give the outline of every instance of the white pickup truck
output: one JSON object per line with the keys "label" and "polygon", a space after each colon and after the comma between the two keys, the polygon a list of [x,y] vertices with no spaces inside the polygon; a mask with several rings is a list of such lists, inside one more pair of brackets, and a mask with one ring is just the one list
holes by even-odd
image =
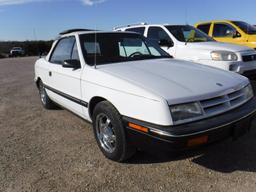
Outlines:
{"label": "white pickup truck", "polygon": [[106,157],[115,161],[123,161],[133,155],[137,147],[142,148],[146,147],[171,150],[185,149],[212,142],[229,136],[238,137],[249,129],[256,110],[256,103],[251,86],[247,78],[234,73],[184,61],[173,59],[158,46],[152,44],[145,38],[139,34],[128,32],[99,32],[84,30],[70,30],[65,32],[55,41],[51,50],[47,57],[39,59],[35,65],[35,81],[39,91],[42,104],[47,109],[55,108],[55,103],[69,110],[86,120],[93,123],[93,130],[99,147]]}
{"label": "white pickup truck", "polygon": [[181,59],[219,68],[221,69],[239,73],[251,79],[256,79],[256,52],[254,49],[247,47],[233,44],[217,42],[207,35],[199,30],[191,26],[187,25],[154,25],[142,23],[143,24],[137,24],[114,28],[115,31],[130,31],[139,33],[149,38],[159,44],[163,50],[164,50],[172,56],[177,59]]}

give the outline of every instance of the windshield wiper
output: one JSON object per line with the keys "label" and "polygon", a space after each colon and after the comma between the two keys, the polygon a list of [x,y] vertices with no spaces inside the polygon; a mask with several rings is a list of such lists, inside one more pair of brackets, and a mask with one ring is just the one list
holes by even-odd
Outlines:
{"label": "windshield wiper", "polygon": [[193,37],[188,38],[185,42],[185,45],[187,45],[187,43],[193,41],[194,43],[195,38]]}
{"label": "windshield wiper", "polygon": [[138,55],[138,56],[131,58],[127,58],[128,61],[140,60],[149,59],[154,59],[169,58],[173,58],[173,57],[168,55],[164,56],[160,56],[150,55]]}

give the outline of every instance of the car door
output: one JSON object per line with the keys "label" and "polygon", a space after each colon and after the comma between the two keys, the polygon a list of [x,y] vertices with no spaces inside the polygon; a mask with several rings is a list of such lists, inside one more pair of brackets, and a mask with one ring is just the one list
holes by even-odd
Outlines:
{"label": "car door", "polygon": [[[147,37],[153,41],[158,42],[163,41],[172,42],[173,45],[173,42],[169,35],[168,34],[163,28],[155,26],[153,26],[148,28]],[[165,46],[161,46],[161,48],[172,56],[175,56],[175,50],[174,46],[170,47]]]}
{"label": "car door", "polygon": [[84,105],[81,99],[81,74],[82,70],[81,65],[79,69],[69,68],[65,68],[62,66],[65,60],[69,60],[71,59],[80,61],[78,51],[78,49],[75,36],[69,36],[71,37],[66,37],[59,40],[52,53],[50,57],[49,62],[51,65],[49,73],[49,84],[47,88],[50,92],[50,93],[54,100],[64,107],[68,109],[81,116],[82,116],[82,106]]}
{"label": "car door", "polygon": [[[244,40],[240,33],[231,25],[227,23],[214,23],[212,33],[212,37],[216,40],[220,42],[234,43],[235,44],[244,45]],[[236,34],[237,32],[237,36],[235,38],[234,34]]]}

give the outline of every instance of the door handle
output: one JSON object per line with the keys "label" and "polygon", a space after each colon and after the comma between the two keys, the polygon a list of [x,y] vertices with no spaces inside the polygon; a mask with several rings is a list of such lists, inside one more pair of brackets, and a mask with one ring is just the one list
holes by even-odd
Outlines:
{"label": "door handle", "polygon": [[49,72],[49,76],[51,77],[52,76],[52,72],[50,70]]}

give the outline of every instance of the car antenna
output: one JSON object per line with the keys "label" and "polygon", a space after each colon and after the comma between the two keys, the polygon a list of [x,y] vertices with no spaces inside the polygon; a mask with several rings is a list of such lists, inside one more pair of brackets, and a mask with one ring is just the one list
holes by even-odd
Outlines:
{"label": "car antenna", "polygon": [[96,70],[97,66],[97,55],[96,57],[97,49],[96,43],[97,41],[97,37],[96,28],[95,31],[95,47],[94,60],[94,67]]}
{"label": "car antenna", "polygon": [[[94,68],[97,69],[97,55],[96,57],[97,49],[96,43],[97,41],[97,33],[96,35],[97,27],[97,23],[95,23],[95,34],[94,32],[95,36],[95,40],[94,38],[95,42],[95,49],[94,53],[95,51],[94,56]],[[95,2],[95,10],[96,8],[97,2],[96,4]]]}
{"label": "car antenna", "polygon": [[39,56],[40,59],[42,56],[40,52],[40,51],[37,38],[36,30],[37,29],[33,28],[33,32],[34,40],[36,44],[37,49]]}

